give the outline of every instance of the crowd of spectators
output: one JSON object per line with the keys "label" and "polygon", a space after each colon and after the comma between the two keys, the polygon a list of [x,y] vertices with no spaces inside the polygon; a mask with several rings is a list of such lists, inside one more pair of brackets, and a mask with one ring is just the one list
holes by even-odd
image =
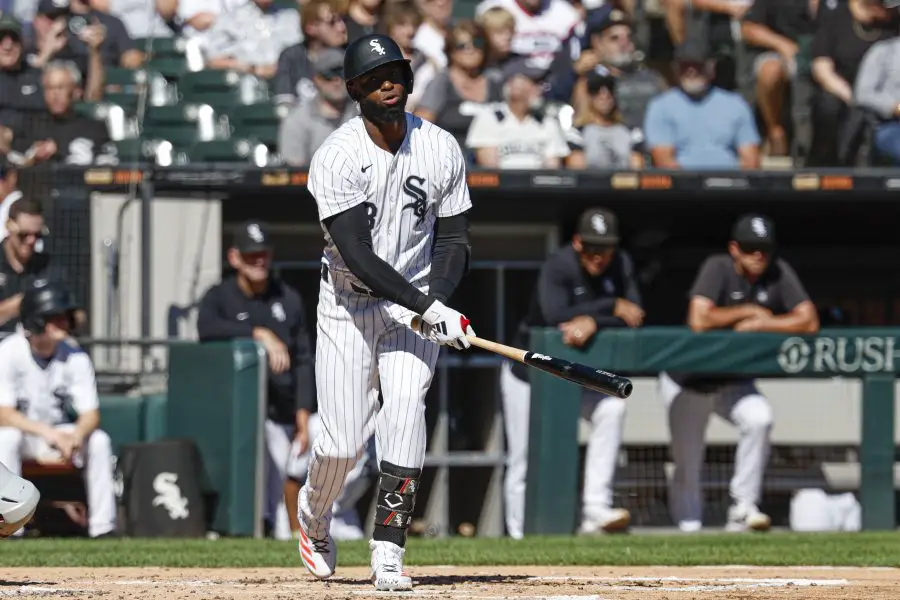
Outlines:
{"label": "crowd of spectators", "polygon": [[843,166],[900,162],[900,75],[895,67],[900,29],[900,0],[658,0],[668,40],[636,43],[636,32],[649,20],[647,0],[487,0],[454,7],[454,0],[281,0],[0,0],[0,151],[20,166],[49,161],[83,164],[116,158],[109,136],[73,112],[74,103],[103,101],[106,70],[146,66],[148,55],[138,39],[180,37],[201,69],[226,70],[256,78],[270,90],[269,101],[282,109],[278,144],[271,150],[287,164],[304,165],[327,134],[357,113],[341,81],[341,55],[347,44],[362,35],[382,31],[395,39],[411,62],[416,84],[407,109],[453,133],[475,168],[579,168],[753,169],[769,166]]}

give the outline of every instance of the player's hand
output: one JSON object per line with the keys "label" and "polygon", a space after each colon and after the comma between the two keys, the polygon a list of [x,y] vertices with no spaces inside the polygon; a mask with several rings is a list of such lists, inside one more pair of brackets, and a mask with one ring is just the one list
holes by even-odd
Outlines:
{"label": "player's hand", "polygon": [[563,335],[563,342],[567,345],[577,347],[581,347],[587,343],[593,336],[597,332],[598,328],[596,321],[590,316],[582,315],[560,324],[559,328]]}
{"label": "player's hand", "polygon": [[276,375],[284,373],[290,366],[290,356],[288,352],[287,347],[273,332],[266,328],[258,327],[253,329],[253,338],[262,344],[267,354],[271,371]]}
{"label": "player's hand", "polygon": [[644,310],[636,304],[624,298],[617,298],[613,312],[613,316],[620,318],[630,327],[640,327],[643,323],[645,316]]}
{"label": "player's hand", "polygon": [[305,409],[300,409],[296,412],[295,419],[296,431],[294,441],[300,454],[306,453],[309,448],[309,424],[310,412]]}
{"label": "player's hand", "polygon": [[45,433],[44,438],[48,445],[57,450],[60,454],[63,461],[68,462],[71,458],[76,447],[75,441],[75,437],[69,432],[57,429],[51,429]]}
{"label": "player's hand", "polygon": [[457,311],[446,306],[439,300],[435,300],[421,317],[424,322],[420,334],[436,343],[453,347],[459,350],[468,349],[471,345],[466,336],[475,334],[470,324],[470,320]]}

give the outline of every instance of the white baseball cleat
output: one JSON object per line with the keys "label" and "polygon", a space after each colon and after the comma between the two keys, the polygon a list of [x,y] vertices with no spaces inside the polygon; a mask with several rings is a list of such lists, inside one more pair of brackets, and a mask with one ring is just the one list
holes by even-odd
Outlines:
{"label": "white baseball cleat", "polygon": [[578,534],[583,535],[594,535],[604,533],[611,533],[625,531],[629,527],[631,517],[630,513],[626,509],[618,508],[606,508],[599,512],[596,518],[583,520],[580,526]]}
{"label": "white baseball cleat", "polygon": [[41,495],[33,483],[16,475],[7,469],[4,465],[0,464],[0,538],[5,538],[17,533],[34,516]]}
{"label": "white baseball cleat", "polygon": [[320,579],[326,579],[335,572],[337,548],[332,538],[329,534],[325,539],[317,539],[309,537],[301,527],[298,538],[299,553],[304,564],[311,574]]}
{"label": "white baseball cleat", "polygon": [[769,516],[761,512],[755,505],[749,504],[735,504],[730,507],[728,511],[728,519],[725,529],[730,532],[753,531],[768,531],[770,527],[771,523]]}
{"label": "white baseball cleat", "polygon": [[407,591],[412,590],[413,586],[412,580],[405,571],[403,565],[404,548],[390,542],[370,540],[369,545],[372,552],[371,562],[372,580],[377,591]]}

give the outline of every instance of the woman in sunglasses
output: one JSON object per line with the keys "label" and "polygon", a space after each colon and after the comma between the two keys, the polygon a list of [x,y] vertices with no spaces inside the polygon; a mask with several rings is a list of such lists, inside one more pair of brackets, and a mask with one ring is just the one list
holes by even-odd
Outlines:
{"label": "woman in sunglasses", "polygon": [[463,148],[469,126],[478,112],[486,109],[490,103],[502,101],[502,89],[499,83],[490,80],[484,75],[485,52],[485,37],[482,28],[471,20],[462,20],[449,31],[446,41],[445,50],[449,63],[447,70],[436,75],[427,87],[416,111],[416,115],[435,124],[453,134]]}

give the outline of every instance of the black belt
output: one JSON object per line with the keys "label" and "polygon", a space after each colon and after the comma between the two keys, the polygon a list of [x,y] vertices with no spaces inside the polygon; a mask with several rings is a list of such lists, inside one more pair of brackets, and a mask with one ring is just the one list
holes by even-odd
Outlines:
{"label": "black belt", "polygon": [[[370,290],[358,285],[351,281],[350,284],[351,289],[356,293],[374,298],[379,298],[381,297]],[[327,265],[323,263],[321,270],[321,277],[324,282],[329,282],[329,271]]]}

